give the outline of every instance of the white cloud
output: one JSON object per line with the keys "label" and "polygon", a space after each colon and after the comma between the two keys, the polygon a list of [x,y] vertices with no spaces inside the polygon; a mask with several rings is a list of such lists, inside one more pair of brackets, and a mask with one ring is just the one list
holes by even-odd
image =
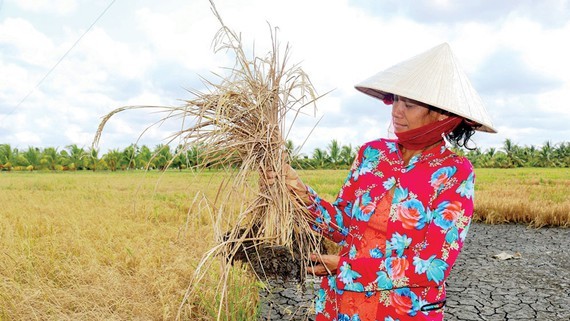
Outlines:
{"label": "white cloud", "polygon": [[16,1],[9,1],[14,3],[23,9],[35,12],[39,12],[56,13],[62,15],[68,14],[74,12],[78,7],[77,1],[73,0],[18,0]]}
{"label": "white cloud", "polygon": [[[570,24],[562,13],[533,14],[535,6],[526,0],[519,5],[504,4],[493,10],[477,11],[478,5],[458,5],[448,1],[423,1],[416,7],[392,3],[389,9],[378,3],[364,3],[342,0],[239,1],[219,0],[216,4],[225,22],[231,29],[241,33],[246,49],[255,48],[258,57],[270,49],[268,22],[277,27],[283,50],[286,43],[292,44],[290,63],[300,63],[320,94],[335,90],[317,102],[319,110],[317,118],[305,117],[297,123],[291,137],[297,145],[303,142],[321,115],[323,119],[307,142],[306,154],[316,147],[324,147],[333,139],[355,146],[367,140],[388,135],[389,109],[383,110],[383,105],[355,91],[353,85],[381,70],[445,41],[450,43],[468,75],[480,85],[495,86],[492,90],[482,92],[495,123],[501,131],[499,135],[478,134],[475,139],[485,146],[501,145],[505,138],[521,139],[521,144],[538,144],[548,140],[569,141],[567,125],[570,121],[569,111],[561,105],[570,98],[570,64],[566,63],[570,48],[562,39],[570,37]],[[0,22],[0,82],[0,143],[15,142],[21,146],[65,146],[70,144],[89,145],[102,116],[118,107],[131,104],[170,105],[190,96],[183,88],[200,89],[200,75],[216,80],[210,72],[222,72],[221,67],[231,67],[233,61],[230,54],[213,52],[211,45],[213,37],[220,26],[212,14],[208,2],[153,1],[117,2],[61,63],[17,110],[7,115],[76,41],[104,7],[87,1],[25,1],[14,2],[24,11],[5,11]],[[102,148],[126,147],[160,115],[141,112],[125,112],[111,121],[103,136]],[[177,128],[175,123],[149,130],[146,136],[154,145]],[[431,16],[420,19],[416,10],[432,8]],[[534,93],[520,92],[521,85],[535,86]],[[501,63],[510,68],[509,73],[501,72]],[[508,78],[509,74],[523,78],[515,82]],[[519,86],[507,92],[507,84]],[[552,23],[552,17],[564,22]]]}
{"label": "white cloud", "polygon": [[21,18],[11,18],[9,17],[0,24],[0,44],[4,49],[4,54],[15,60],[34,66],[43,66],[49,63],[54,51],[54,45],[51,39],[36,29],[33,24],[26,20]]}

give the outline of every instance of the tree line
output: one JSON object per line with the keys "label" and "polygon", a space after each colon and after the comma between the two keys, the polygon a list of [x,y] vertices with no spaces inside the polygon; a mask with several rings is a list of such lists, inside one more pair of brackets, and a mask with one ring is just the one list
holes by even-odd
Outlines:
{"label": "tree line", "polygon": [[[175,169],[182,170],[199,166],[210,167],[226,166],[228,164],[215,164],[209,165],[205,160],[200,146],[195,146],[185,149],[181,146],[172,149],[169,145],[159,144],[152,149],[145,145],[139,146],[133,144],[123,149],[112,149],[102,155],[98,149],[92,148],[85,149],[74,144],[61,149],[53,147],[42,148],[30,147],[24,150],[12,148],[10,144],[0,144],[0,171],[33,171],[40,170],[63,171],[89,170],[94,171],[107,170],[112,171],[142,169],[154,169],[158,170]],[[555,144],[548,141],[541,146],[521,146],[514,143],[510,139],[506,139],[501,148],[490,148],[483,150],[479,148],[472,150],[458,149],[454,151],[468,158],[475,167],[485,168],[546,167],[570,167],[570,142],[563,142]],[[350,167],[359,149],[350,145],[342,145],[338,140],[333,140],[324,148],[315,148],[311,155],[296,154],[292,140],[287,142],[286,148],[290,152],[293,166],[299,169],[345,169]],[[228,162],[235,165],[231,158]]]}

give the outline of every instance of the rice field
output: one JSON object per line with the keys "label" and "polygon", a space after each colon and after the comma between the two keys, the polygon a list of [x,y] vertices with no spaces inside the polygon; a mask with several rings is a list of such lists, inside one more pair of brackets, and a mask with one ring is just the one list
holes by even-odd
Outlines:
{"label": "rice field", "polygon": [[[31,172],[0,172],[0,320],[173,320],[178,317],[183,320],[214,320],[219,312],[223,320],[251,320],[256,312],[257,292],[260,286],[241,266],[234,267],[230,276],[231,289],[227,298],[229,309],[218,311],[221,290],[216,288],[221,271],[215,265],[199,287],[203,290],[188,297],[188,303],[181,306],[196,267],[202,255],[214,245],[213,213],[209,212],[204,195],[212,199],[225,176],[215,171],[198,174],[189,171],[173,172],[162,174],[155,172]],[[536,226],[554,225],[570,227],[570,169],[476,169],[476,219],[489,223],[517,222]],[[347,171],[300,171],[301,177],[325,198],[332,200],[344,179]],[[230,225],[238,209],[223,210],[227,217],[225,224]]]}

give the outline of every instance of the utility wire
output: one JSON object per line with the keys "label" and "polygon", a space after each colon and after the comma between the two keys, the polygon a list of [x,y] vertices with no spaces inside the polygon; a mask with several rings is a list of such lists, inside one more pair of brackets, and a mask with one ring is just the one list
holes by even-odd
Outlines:
{"label": "utility wire", "polygon": [[2,122],[8,116],[12,114],[15,110],[19,108],[43,82],[75,47],[82,39],[94,26],[105,14],[115,2],[117,0],[112,0],[107,6],[101,13],[86,30],[74,43],[65,53],[53,66],[40,80],[27,94],[11,111],[4,115]]}

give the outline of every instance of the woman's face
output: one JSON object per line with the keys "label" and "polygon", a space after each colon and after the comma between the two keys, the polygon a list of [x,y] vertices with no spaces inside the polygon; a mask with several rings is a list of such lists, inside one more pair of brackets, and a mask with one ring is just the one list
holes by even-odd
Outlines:
{"label": "woman's face", "polygon": [[439,120],[443,120],[449,116],[428,108],[427,104],[396,95],[394,95],[394,101],[392,107],[392,121],[394,126],[394,130],[396,133],[403,132],[421,127]]}

